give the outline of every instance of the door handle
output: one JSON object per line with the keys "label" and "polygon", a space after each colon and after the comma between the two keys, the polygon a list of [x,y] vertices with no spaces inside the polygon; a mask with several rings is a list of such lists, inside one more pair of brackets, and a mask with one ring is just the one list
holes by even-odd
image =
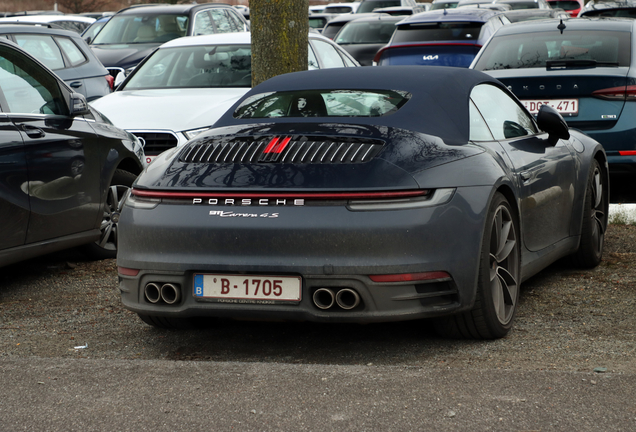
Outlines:
{"label": "door handle", "polygon": [[41,129],[36,127],[23,124],[19,124],[20,129],[26,133],[29,137],[34,138],[41,138],[45,136],[45,132]]}
{"label": "door handle", "polygon": [[73,88],[78,88],[82,86],[84,84],[80,81],[75,81],[68,84]]}

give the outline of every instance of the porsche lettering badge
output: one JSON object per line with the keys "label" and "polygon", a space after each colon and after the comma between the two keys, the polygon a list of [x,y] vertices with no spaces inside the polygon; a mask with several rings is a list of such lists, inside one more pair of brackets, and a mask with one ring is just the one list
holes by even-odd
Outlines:
{"label": "porsche lettering badge", "polygon": [[304,206],[304,199],[295,199],[291,200],[285,199],[257,199],[245,198],[241,199],[227,198],[223,199],[213,198],[208,199],[198,198],[194,198],[191,204],[198,205],[203,205],[234,206]]}

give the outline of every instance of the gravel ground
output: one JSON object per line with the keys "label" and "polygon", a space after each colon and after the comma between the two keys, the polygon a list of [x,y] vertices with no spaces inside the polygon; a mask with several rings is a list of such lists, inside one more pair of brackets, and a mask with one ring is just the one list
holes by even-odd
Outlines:
{"label": "gravel ground", "polygon": [[117,288],[116,264],[114,260],[89,262],[73,252],[61,253],[3,268],[0,277],[0,357],[8,358],[33,356],[49,358],[125,359],[264,362],[281,363],[357,365],[397,365],[440,368],[455,367],[484,369],[587,371],[629,373],[636,372],[635,352],[636,348],[635,287],[636,225],[609,225],[602,264],[597,269],[581,271],[559,262],[523,284],[516,323],[508,337],[495,341],[456,341],[437,338],[428,322],[411,322],[365,325],[331,325],[308,323],[266,323],[223,321],[208,321],[202,328],[186,331],[161,331],[148,326],[122,307]]}

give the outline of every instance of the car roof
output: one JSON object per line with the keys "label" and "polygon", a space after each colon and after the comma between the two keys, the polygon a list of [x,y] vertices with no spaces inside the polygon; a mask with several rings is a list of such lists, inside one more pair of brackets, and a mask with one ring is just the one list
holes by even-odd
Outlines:
{"label": "car roof", "polygon": [[[597,30],[620,31],[632,31],[636,20],[627,18],[598,18],[594,17],[581,19],[575,18],[562,21],[566,27],[564,31],[573,30]],[[548,19],[544,20],[538,20],[524,21],[503,26],[496,32],[496,36],[511,34],[518,34],[540,32],[555,31],[560,23],[561,19]]]}
{"label": "car roof", "polygon": [[407,16],[401,15],[379,14],[376,16],[368,16],[354,19],[345,24],[346,26],[350,23],[357,22],[355,23],[362,22],[398,22],[404,19]]}
{"label": "car roof", "polygon": [[[243,45],[251,43],[251,32],[235,32],[233,33],[221,33],[205,35],[183,37],[176,39],[174,39],[161,45],[161,48],[168,48],[186,46],[209,45],[231,45],[229,44]],[[308,32],[309,39],[322,40],[332,43],[333,41],[315,32]]]}
{"label": "car roof", "polygon": [[440,9],[424,12],[405,18],[401,23],[402,25],[451,20],[456,21],[482,21],[484,22],[493,17],[502,14],[502,11],[498,11],[489,9],[473,8]]}
{"label": "car roof", "polygon": [[[477,84],[490,83],[510,94],[498,80],[484,73],[466,68],[431,66],[391,66],[386,67],[336,68],[297,72],[276,76],[251,89],[237,104],[249,97],[257,94],[280,91],[325,90],[384,90],[405,91],[412,94],[413,98],[398,111],[388,116],[355,119],[369,124],[408,129],[440,137],[446,144],[453,145],[467,144],[469,136],[469,98],[472,88]],[[239,120],[233,119],[233,109],[228,111],[215,123],[216,127],[236,125]],[[312,121],[303,118],[297,121]],[[267,122],[275,121],[268,117]]]}
{"label": "car roof", "polygon": [[79,15],[21,15],[19,16],[14,16],[10,17],[0,18],[0,22],[18,22],[20,21],[34,23],[48,23],[58,21],[73,21],[82,22],[90,24],[96,20],[92,18]]}
{"label": "car roof", "polygon": [[348,22],[354,19],[362,18],[367,17],[373,17],[381,15],[391,16],[389,14],[379,13],[361,13],[359,14],[339,14],[331,20],[328,24],[335,24],[341,22]]}
{"label": "car roof", "polygon": [[52,35],[57,35],[71,37],[80,37],[79,33],[61,28],[55,24],[47,24],[27,22],[4,22],[0,21],[0,34],[15,34],[28,33],[32,34],[37,33]]}
{"label": "car roof", "polygon": [[160,4],[138,5],[123,9],[118,11],[116,15],[152,14],[173,14],[188,13],[194,9],[221,8],[233,8],[230,5],[221,3],[210,3],[198,4],[178,4],[172,5],[164,4]]}

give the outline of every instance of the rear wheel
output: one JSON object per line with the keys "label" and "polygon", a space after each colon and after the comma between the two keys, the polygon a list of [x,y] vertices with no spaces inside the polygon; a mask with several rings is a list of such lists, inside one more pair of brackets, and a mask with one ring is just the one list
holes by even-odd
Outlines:
{"label": "rear wheel", "polygon": [[136,175],[124,170],[116,170],[111,181],[107,194],[106,202],[104,208],[102,222],[100,226],[100,236],[99,240],[84,247],[85,252],[94,259],[104,259],[115,258],[117,251],[118,233],[117,226],[127,193],[136,179]]}
{"label": "rear wheel", "polygon": [[583,268],[592,268],[597,266],[601,261],[604,242],[604,237],[607,226],[608,218],[608,190],[607,179],[598,161],[594,160],[590,169],[583,212],[583,217],[581,233],[581,238],[578,250],[571,256],[571,260],[574,265]]}
{"label": "rear wheel", "polygon": [[511,329],[519,297],[520,275],[520,246],[518,225],[514,214],[509,204],[503,195],[496,193],[490,206],[483,238],[475,304],[472,310],[468,312],[438,319],[435,324],[439,334],[445,337],[480,339],[492,339],[504,337]]}

